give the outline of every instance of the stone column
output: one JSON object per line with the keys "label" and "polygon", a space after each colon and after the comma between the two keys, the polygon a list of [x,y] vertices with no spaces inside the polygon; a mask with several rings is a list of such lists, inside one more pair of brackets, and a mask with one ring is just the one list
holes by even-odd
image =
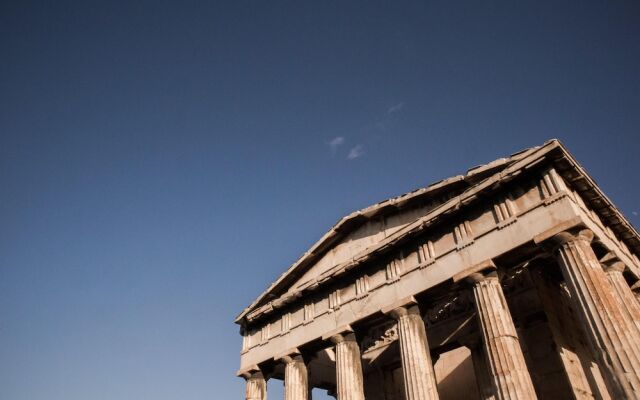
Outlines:
{"label": "stone column", "polygon": [[623,275],[625,269],[625,265],[613,253],[609,253],[600,260],[615,294],[624,313],[627,317],[629,322],[640,332],[640,305],[637,301],[631,289]]}
{"label": "stone column", "polygon": [[284,400],[309,400],[309,393],[308,372],[306,364],[302,356],[299,351],[295,350],[285,355],[278,357],[278,359],[285,363],[284,396]]}
{"label": "stone column", "polygon": [[613,398],[640,399],[640,350],[637,332],[627,324],[618,300],[614,297],[614,291],[601,266],[590,244],[594,234],[589,230],[582,230],[576,235],[564,231],[550,238],[555,245],[554,253],[557,258],[572,299],[572,307],[574,308],[596,358],[601,366],[608,390]]}
{"label": "stone column", "polygon": [[245,400],[267,400],[267,387],[266,380],[263,374],[260,370],[252,370],[242,374],[246,381]]}
{"label": "stone column", "polygon": [[435,374],[427,340],[426,330],[415,299],[410,298],[400,306],[382,310],[397,321],[397,326],[399,339],[406,400],[438,400],[438,395]]}
{"label": "stone column", "polygon": [[[534,284],[543,307],[558,354],[575,400],[593,399],[594,395],[587,374],[578,353],[581,346],[580,341],[575,339],[575,336],[566,336],[574,334],[578,330],[572,322],[573,318],[567,306],[565,298],[562,294],[558,283],[546,272],[549,266],[545,264],[534,264],[529,265],[529,274]],[[593,381],[594,389],[598,389],[597,383]]]}
{"label": "stone column", "polygon": [[360,351],[355,335],[352,331],[342,331],[342,332],[330,335],[329,339],[335,344],[336,364],[337,386],[337,400],[364,400],[363,376]]}
{"label": "stone column", "polygon": [[536,394],[525,361],[514,324],[495,270],[486,270],[481,273],[476,271],[467,277],[466,281],[472,285],[478,319],[482,332],[484,349],[493,384],[494,393],[497,399],[537,399]]}

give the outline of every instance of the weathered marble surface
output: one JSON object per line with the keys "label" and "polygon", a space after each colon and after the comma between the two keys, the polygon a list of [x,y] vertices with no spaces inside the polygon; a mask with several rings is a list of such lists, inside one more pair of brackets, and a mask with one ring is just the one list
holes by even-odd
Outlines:
{"label": "weathered marble surface", "polygon": [[[388,400],[455,399],[455,383],[474,381],[472,395],[482,399],[523,399],[569,397],[579,399],[640,398],[640,236],[559,142],[551,141],[430,186],[372,206],[343,218],[236,319],[243,339],[239,374],[247,380],[245,399],[266,400],[266,379],[284,379],[286,400],[308,400],[311,388],[323,388],[343,400]],[[469,349],[467,357],[434,371],[438,358],[464,346]]]}

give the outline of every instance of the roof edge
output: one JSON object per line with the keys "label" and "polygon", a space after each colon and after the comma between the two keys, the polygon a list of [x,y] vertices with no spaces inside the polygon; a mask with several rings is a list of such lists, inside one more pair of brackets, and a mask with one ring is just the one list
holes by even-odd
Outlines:
{"label": "roof edge", "polygon": [[[327,246],[331,245],[341,236],[352,230],[341,232],[341,228],[358,217],[368,219],[376,215],[376,211],[386,207],[393,206],[401,201],[423,197],[439,189],[443,189],[457,182],[467,182],[470,187],[494,175],[499,170],[503,170],[533,153],[545,149],[545,154],[555,148],[561,147],[565,153],[569,154],[557,138],[546,141],[543,145],[525,149],[517,152],[506,158],[500,158],[483,165],[469,168],[466,175],[458,175],[433,183],[428,186],[380,202],[352,213],[342,218],[326,233],[304,253],[261,294],[235,318],[234,322],[240,324],[245,316],[255,308],[273,289],[281,283],[304,263],[311,260],[313,256],[321,254]],[[496,171],[486,176],[486,172]]]}

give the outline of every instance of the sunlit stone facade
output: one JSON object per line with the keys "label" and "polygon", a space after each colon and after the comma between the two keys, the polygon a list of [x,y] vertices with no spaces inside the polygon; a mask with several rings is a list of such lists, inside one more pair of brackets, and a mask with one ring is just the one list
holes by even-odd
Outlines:
{"label": "sunlit stone facade", "polygon": [[312,388],[322,388],[340,400],[511,399],[640,399],[640,307],[638,303],[640,236],[560,143],[554,140],[410,193],[378,204],[344,217],[237,318],[243,340],[239,375],[246,380],[246,399],[263,400],[267,397],[267,380],[283,380],[286,400],[310,400]]}

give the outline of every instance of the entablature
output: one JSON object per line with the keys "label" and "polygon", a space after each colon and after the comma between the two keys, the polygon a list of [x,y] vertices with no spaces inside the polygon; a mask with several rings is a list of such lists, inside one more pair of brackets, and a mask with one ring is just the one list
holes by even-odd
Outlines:
{"label": "entablature", "polygon": [[[423,235],[399,247],[385,258],[385,262],[376,262],[333,283],[332,289],[324,292],[313,300],[304,296],[299,297],[300,306],[291,305],[284,311],[274,310],[279,316],[267,324],[285,326],[289,329],[276,328],[248,330],[242,355],[242,365],[258,363],[273,356],[273,351],[300,346],[307,342],[316,341],[329,330],[356,322],[376,314],[395,299],[418,294],[446,281],[470,267],[485,260],[494,258],[523,245],[560,222],[569,221],[574,224],[580,223],[567,190],[548,193],[540,190],[539,182],[530,181],[530,185],[509,190],[513,203],[513,222],[503,226],[495,210],[495,202],[485,202],[484,207],[473,210],[461,220],[469,224],[473,242],[465,247],[457,246],[455,228],[459,226],[460,220],[451,220],[450,230],[431,235]],[[264,337],[265,331],[272,335]]]}
{"label": "entablature", "polygon": [[[287,292],[261,305],[243,313],[236,322],[250,326],[279,309],[284,309],[297,302],[300,297],[305,297],[327,285],[337,278],[374,261],[397,247],[428,230],[437,230],[442,221],[451,219],[453,215],[484,198],[486,194],[536,170],[552,167],[549,174],[543,174],[538,187],[546,202],[554,202],[554,194],[566,187],[574,196],[574,200],[581,201],[593,220],[601,222],[601,227],[626,257],[625,261],[634,266],[631,270],[634,276],[638,276],[640,241],[638,234],[597,187],[559,142],[551,141],[543,146],[523,152],[522,157],[488,179],[482,180],[459,195],[445,201],[420,218],[365,248],[359,253],[350,258],[331,267],[319,275],[296,284]],[[511,193],[507,193],[500,201],[496,201],[493,205],[499,229],[516,221],[516,212]],[[463,248],[473,242],[473,232],[468,224],[462,220],[454,232],[457,248]],[[403,203],[399,201],[383,202],[369,209],[389,208]],[[503,159],[500,163],[484,170],[480,169],[476,176],[480,176],[498,166],[502,168],[508,163]],[[429,259],[429,252],[435,249],[427,247],[424,257]],[[418,196],[417,192],[406,195],[412,198]],[[492,196],[501,196],[492,192]],[[317,254],[317,247],[312,253]],[[362,293],[363,285],[358,290]],[[626,243],[631,244],[632,251]]]}

